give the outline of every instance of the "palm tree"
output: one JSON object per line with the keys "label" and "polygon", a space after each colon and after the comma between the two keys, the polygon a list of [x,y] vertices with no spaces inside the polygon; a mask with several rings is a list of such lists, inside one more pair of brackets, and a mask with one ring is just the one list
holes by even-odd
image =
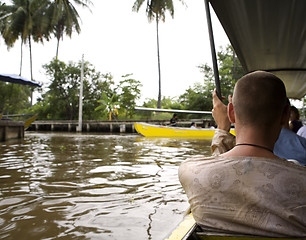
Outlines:
{"label": "palm tree", "polygon": [[110,97],[108,97],[106,93],[102,93],[102,99],[101,99],[97,101],[100,105],[94,109],[96,110],[94,111],[101,111],[99,110],[106,111],[107,111],[109,116],[109,120],[111,121],[112,120],[112,116],[117,116],[118,118],[118,111],[116,107],[116,106],[120,104],[117,100],[116,102],[115,100],[118,96],[115,94],[114,94]]}
{"label": "palm tree", "polygon": [[11,0],[12,4],[10,5],[2,4],[0,7],[0,13],[1,11],[0,19],[1,33],[8,48],[13,47],[14,44],[20,37],[21,41],[21,49],[20,72],[20,76],[22,71],[22,45],[28,42],[29,46],[30,54],[30,64],[31,78],[33,81],[32,64],[32,49],[31,40],[32,36],[35,42],[43,41],[44,34],[43,31],[43,22],[41,16],[43,15],[41,9],[45,4],[47,0]]}
{"label": "palm tree", "polygon": [[[32,49],[31,38],[36,42],[40,41],[43,42],[43,38],[49,38],[44,31],[44,23],[47,21],[44,21],[44,6],[46,6],[47,0],[11,0],[12,5],[1,4],[0,9],[0,30],[3,37],[8,48],[12,47],[18,38],[20,37],[21,41],[21,49],[20,66],[20,70],[19,75],[21,75],[22,71],[23,51],[22,46],[28,42],[29,46],[30,56],[30,66],[31,80],[33,80],[32,53]],[[32,106],[33,94],[33,90],[31,90],[31,104]]]}
{"label": "palm tree", "polygon": [[[81,30],[79,22],[80,17],[76,9],[73,5],[71,0],[53,0],[48,7],[47,14],[51,20],[50,27],[57,40],[56,59],[58,58],[59,42],[63,37],[64,33],[70,37],[75,30],[79,34]],[[92,4],[90,0],[73,0],[74,3],[83,7],[89,8],[89,5]]]}
{"label": "palm tree", "polygon": [[[149,22],[151,22],[155,19],[156,23],[157,45],[158,66],[159,84],[159,91],[158,95],[157,108],[161,108],[161,78],[160,63],[159,42],[159,22],[161,19],[164,23],[165,21],[165,15],[167,11],[169,12],[173,19],[174,15],[174,11],[173,0],[146,0],[147,4],[146,11]],[[136,0],[133,6],[133,10],[138,12],[140,8],[143,4],[145,0]],[[177,0],[183,3],[184,5],[184,0]]]}

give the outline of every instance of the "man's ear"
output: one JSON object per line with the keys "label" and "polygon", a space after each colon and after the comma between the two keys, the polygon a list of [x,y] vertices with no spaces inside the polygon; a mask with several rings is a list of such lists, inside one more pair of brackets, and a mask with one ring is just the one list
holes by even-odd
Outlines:
{"label": "man's ear", "polygon": [[230,102],[228,105],[227,109],[228,111],[228,117],[231,123],[235,123],[235,113],[233,104]]}

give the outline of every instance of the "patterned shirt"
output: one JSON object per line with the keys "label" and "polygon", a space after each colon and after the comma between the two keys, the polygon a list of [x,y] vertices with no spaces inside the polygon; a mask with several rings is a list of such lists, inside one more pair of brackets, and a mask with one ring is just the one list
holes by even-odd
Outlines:
{"label": "patterned shirt", "polygon": [[[193,215],[198,224],[203,228],[213,229],[230,233],[239,233],[256,235],[261,236],[280,237],[293,236],[299,237],[306,236],[306,168],[284,159],[271,159],[256,157],[229,157],[214,156],[210,157],[197,157],[191,158],[182,163],[179,169],[179,179],[187,195]],[[230,135],[221,130],[217,130],[212,143],[212,150],[216,151],[220,153],[231,148],[231,143]]]}

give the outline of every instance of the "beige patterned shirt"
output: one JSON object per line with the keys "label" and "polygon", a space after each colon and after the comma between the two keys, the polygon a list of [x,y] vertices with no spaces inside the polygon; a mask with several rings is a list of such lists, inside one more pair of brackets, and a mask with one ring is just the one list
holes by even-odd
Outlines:
{"label": "beige patterned shirt", "polygon": [[[229,157],[214,156],[210,157],[197,157],[189,159],[182,163],[179,169],[179,179],[188,197],[192,212],[195,219],[202,228],[217,229],[220,231],[275,237],[296,236],[306,236],[306,168],[283,159],[269,159],[254,157]],[[214,149],[225,149],[230,146],[223,146],[219,148],[218,144],[224,144],[224,140],[220,138],[227,138],[225,132],[221,131],[217,131],[213,141]]]}

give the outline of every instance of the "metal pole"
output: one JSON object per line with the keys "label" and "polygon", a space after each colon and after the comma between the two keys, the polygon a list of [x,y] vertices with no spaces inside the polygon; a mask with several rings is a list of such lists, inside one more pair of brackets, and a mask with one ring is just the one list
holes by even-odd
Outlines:
{"label": "metal pole", "polygon": [[82,108],[83,92],[83,85],[84,69],[84,53],[82,56],[81,73],[81,77],[80,81],[81,80],[80,86],[79,103],[79,117],[78,126],[76,130],[79,132],[83,131],[82,130]]}
{"label": "metal pole", "polygon": [[222,100],[221,89],[220,84],[218,67],[217,62],[215,47],[213,33],[211,18],[209,6],[209,0],[204,0],[205,3],[206,15],[208,27],[210,41],[211,51],[213,66],[215,81],[217,95],[222,102]]}

